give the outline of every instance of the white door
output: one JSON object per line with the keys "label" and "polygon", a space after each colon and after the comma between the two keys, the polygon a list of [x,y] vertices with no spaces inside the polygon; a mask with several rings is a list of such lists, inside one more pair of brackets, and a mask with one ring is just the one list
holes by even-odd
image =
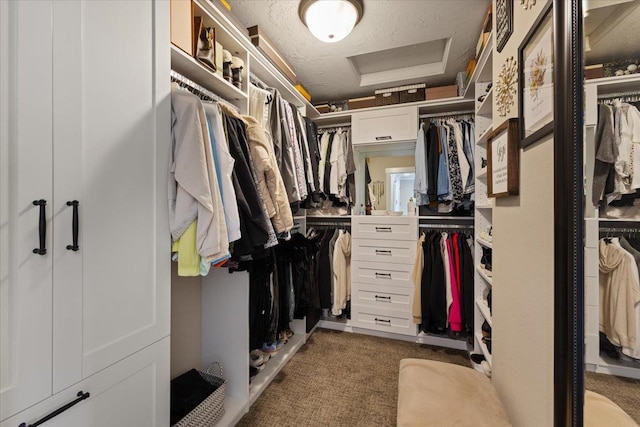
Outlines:
{"label": "white door", "polygon": [[[23,423],[27,425],[35,423],[56,410],[72,402],[79,400],[75,405],[47,421],[42,427],[168,427],[170,423],[169,418],[169,337],[129,357],[39,404],[1,423],[0,427],[17,427]],[[84,392],[80,397],[78,392]]]}
{"label": "white door", "polygon": [[[55,246],[62,254],[55,258],[54,340],[55,390],[59,390],[108,366],[169,334],[170,268],[170,246],[167,215],[167,173],[170,138],[169,23],[169,3],[162,1],[71,1],[54,1],[54,140]],[[73,207],[66,204],[78,200],[79,232],[78,251],[65,250],[72,240]]]}
{"label": "white door", "polygon": [[[12,2],[0,1],[0,421],[51,395],[52,309],[52,242],[51,235],[52,193],[52,132],[51,1],[30,1]],[[33,200],[46,200],[44,208],[46,232],[43,247],[48,251],[42,254],[34,253],[35,248],[40,249],[39,235],[40,231],[40,206],[33,205]]]}

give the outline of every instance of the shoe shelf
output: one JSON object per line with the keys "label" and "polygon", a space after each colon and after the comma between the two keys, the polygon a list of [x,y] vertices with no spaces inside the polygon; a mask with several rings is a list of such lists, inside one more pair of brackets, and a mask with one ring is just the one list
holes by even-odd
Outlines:
{"label": "shoe shelf", "polygon": [[476,142],[477,145],[484,146],[486,145],[488,137],[491,133],[493,130],[492,126],[488,128],[481,134]]}
{"label": "shoe shelf", "polygon": [[416,342],[419,344],[423,344],[456,349],[461,350],[468,350],[468,345],[466,339],[462,338],[457,339],[446,336],[442,336],[436,335],[420,332],[417,336]]}
{"label": "shoe shelf", "polygon": [[475,208],[478,209],[493,209],[493,204],[489,203],[485,204],[475,205]]}
{"label": "shoe shelf", "polygon": [[491,88],[486,94],[486,95],[483,101],[481,102],[476,111],[476,114],[481,115],[487,115],[491,114],[492,110],[491,112],[493,101],[493,88]]}
{"label": "shoe shelf", "polygon": [[476,238],[477,243],[486,248],[492,249],[492,242],[487,241],[479,237]]}
{"label": "shoe shelf", "polygon": [[492,286],[492,277],[489,275],[487,270],[480,266],[479,265],[476,269],[480,276],[484,279],[486,283]]}
{"label": "shoe shelf", "polygon": [[492,356],[488,349],[486,345],[482,340],[482,337],[481,332],[477,331],[475,335],[475,339],[477,344],[489,365],[492,366]]}
{"label": "shoe shelf", "polygon": [[240,90],[230,83],[189,55],[177,47],[171,44],[171,68],[177,72],[190,79],[209,90],[217,94],[228,101],[239,107],[243,107],[247,100],[247,94]]}
{"label": "shoe shelf", "polygon": [[476,175],[477,180],[478,179],[482,179],[486,180],[488,174],[487,172],[487,168],[483,168],[481,172]]}
{"label": "shoe shelf", "polygon": [[265,368],[255,376],[250,385],[249,390],[249,407],[255,402],[277,375],[293,356],[305,343],[305,334],[294,334],[288,341],[278,352],[275,356],[271,357],[265,364]]}
{"label": "shoe shelf", "polygon": [[482,317],[486,320],[490,327],[492,327],[492,320],[490,310],[486,302],[483,300],[478,299],[477,301],[476,299],[476,305],[480,311],[482,315]]}

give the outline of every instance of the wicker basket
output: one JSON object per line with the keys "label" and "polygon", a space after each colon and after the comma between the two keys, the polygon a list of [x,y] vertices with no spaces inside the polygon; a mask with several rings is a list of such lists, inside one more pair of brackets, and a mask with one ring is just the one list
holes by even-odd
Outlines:
{"label": "wicker basket", "polygon": [[[227,383],[223,376],[222,366],[218,363],[214,361],[205,372],[198,371],[201,376],[208,382],[218,388],[193,410],[173,426],[175,427],[208,427],[217,423],[224,416],[224,403]],[[210,372],[214,366],[218,367],[219,373],[218,377]]]}

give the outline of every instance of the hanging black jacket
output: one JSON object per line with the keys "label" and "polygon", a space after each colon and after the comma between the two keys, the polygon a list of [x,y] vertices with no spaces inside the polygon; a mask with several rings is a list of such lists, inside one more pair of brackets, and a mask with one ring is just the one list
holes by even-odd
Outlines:
{"label": "hanging black jacket", "polygon": [[234,158],[235,162],[232,176],[232,180],[236,194],[240,219],[241,239],[235,242],[233,246],[233,256],[239,256],[251,254],[254,250],[262,248],[269,238],[269,227],[263,205],[261,201],[251,168],[250,157],[245,126],[242,121],[223,114],[225,121],[230,154]]}

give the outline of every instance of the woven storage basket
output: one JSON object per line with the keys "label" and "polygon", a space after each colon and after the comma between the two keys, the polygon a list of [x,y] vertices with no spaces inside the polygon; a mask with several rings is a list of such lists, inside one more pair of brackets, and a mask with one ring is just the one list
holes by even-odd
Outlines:
{"label": "woven storage basket", "polygon": [[[218,363],[214,361],[209,367],[206,372],[197,371],[205,380],[217,388],[214,392],[210,395],[193,410],[172,427],[207,427],[212,426],[218,422],[224,415],[224,403],[227,383],[223,376],[222,366]],[[210,372],[214,366],[218,367],[219,373],[218,377]]]}

